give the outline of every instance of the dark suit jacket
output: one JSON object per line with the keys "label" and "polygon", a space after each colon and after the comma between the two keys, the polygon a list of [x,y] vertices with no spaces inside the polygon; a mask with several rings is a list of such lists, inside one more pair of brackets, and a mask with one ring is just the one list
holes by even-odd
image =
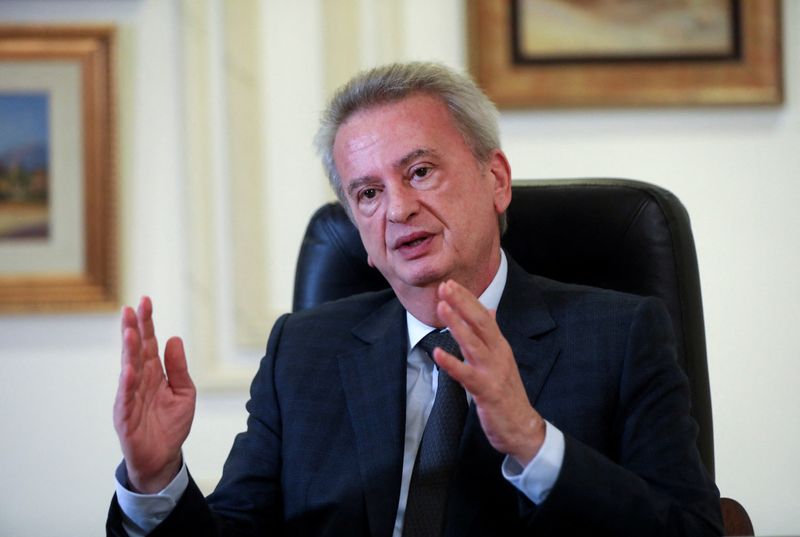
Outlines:
{"label": "dark suit jacket", "polygon": [[[509,277],[496,317],[503,333],[512,346],[529,398],[536,410],[565,433],[566,445],[562,470],[547,500],[537,507],[501,477],[502,456],[488,444],[472,404],[460,448],[460,461],[448,504],[446,535],[637,535],[713,535],[722,533],[718,491],[705,472],[695,446],[696,424],[690,417],[687,381],[676,362],[669,317],[659,301],[613,292],[563,284],[529,275],[509,259]],[[173,513],[152,535],[391,535],[398,502],[403,454],[407,341],[404,310],[390,290],[353,297],[280,318],[272,331],[260,368],[252,384],[247,431],[237,436],[218,487],[206,501],[192,482]],[[119,507],[113,500],[108,525],[110,535],[120,530]]]}

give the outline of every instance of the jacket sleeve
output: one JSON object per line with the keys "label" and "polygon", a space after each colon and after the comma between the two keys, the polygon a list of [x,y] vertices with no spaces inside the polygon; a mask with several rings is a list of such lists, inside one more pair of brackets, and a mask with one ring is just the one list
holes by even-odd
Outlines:
{"label": "jacket sleeve", "polygon": [[547,499],[538,507],[523,500],[521,509],[538,533],[559,535],[573,534],[629,536],[686,536],[723,535],[718,490],[706,472],[696,448],[697,425],[690,415],[688,383],[676,360],[670,319],[663,305],[655,299],[645,299],[635,309],[629,329],[625,355],[620,374],[613,434],[616,442],[613,452],[605,455],[570,436],[565,434],[565,452],[560,474]]}

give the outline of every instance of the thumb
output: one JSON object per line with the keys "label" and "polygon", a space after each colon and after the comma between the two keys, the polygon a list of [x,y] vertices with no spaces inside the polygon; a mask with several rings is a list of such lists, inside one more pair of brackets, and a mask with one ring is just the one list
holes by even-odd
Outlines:
{"label": "thumb", "polygon": [[189,374],[187,364],[185,353],[182,341],[179,337],[172,337],[167,342],[164,351],[164,364],[169,384],[173,390],[179,390],[194,389],[194,385]]}

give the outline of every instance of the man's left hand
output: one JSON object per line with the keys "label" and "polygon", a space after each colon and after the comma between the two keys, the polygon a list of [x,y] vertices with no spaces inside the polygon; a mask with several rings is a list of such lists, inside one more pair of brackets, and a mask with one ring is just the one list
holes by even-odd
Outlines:
{"label": "man's left hand", "polygon": [[437,315],[448,327],[460,347],[465,361],[463,362],[440,348],[435,349],[433,357],[436,363],[472,395],[482,427],[492,446],[499,451],[512,457],[523,466],[527,465],[539,451],[545,436],[545,422],[529,402],[510,345],[500,331],[493,311],[488,310],[466,289],[454,281],[450,280],[439,285]]}

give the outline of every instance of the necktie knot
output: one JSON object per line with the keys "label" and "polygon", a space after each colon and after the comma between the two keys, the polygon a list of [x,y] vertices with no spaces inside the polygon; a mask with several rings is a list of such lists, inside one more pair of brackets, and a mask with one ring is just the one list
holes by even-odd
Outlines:
{"label": "necktie knot", "polygon": [[433,330],[421,339],[418,345],[429,354],[429,356],[433,357],[433,351],[437,346],[459,359],[463,360],[458,343],[455,340],[449,330]]}

